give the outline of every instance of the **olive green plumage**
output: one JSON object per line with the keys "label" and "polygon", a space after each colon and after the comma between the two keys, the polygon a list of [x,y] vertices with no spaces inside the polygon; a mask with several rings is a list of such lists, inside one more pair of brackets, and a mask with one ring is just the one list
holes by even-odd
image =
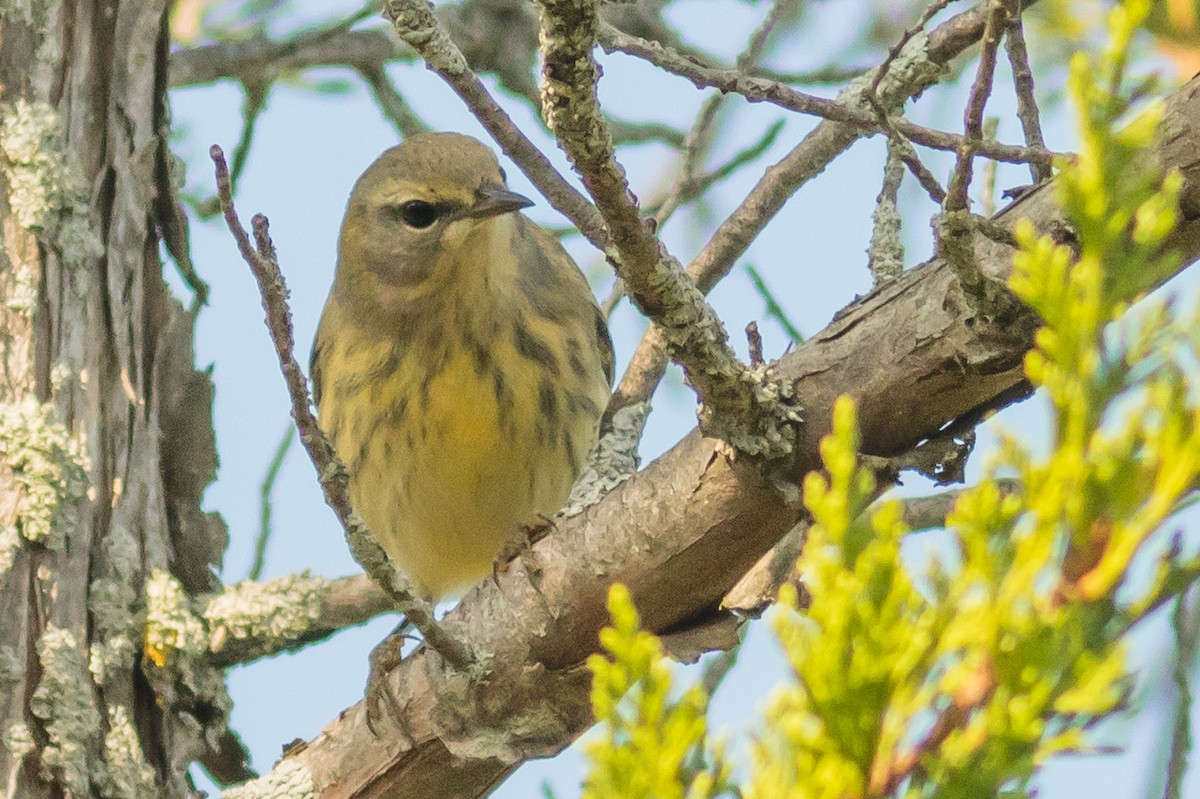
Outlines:
{"label": "olive green plumage", "polygon": [[612,352],[606,326],[584,276],[555,238],[519,212],[531,202],[507,189],[495,155],[477,140],[459,134],[421,134],[382,154],[356,182],[341,229],[336,276],[314,344],[312,369],[320,422],[349,472],[353,505],[393,562],[433,599],[461,590],[491,571],[495,556],[524,523],[555,513],[564,502],[594,441],[611,382]]}

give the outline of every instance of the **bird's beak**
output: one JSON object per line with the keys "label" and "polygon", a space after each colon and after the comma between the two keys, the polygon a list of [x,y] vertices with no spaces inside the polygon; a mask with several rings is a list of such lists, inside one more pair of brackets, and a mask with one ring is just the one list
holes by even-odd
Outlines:
{"label": "bird's beak", "polygon": [[535,202],[524,196],[514,192],[499,184],[493,184],[484,186],[477,190],[475,203],[463,212],[463,216],[470,218],[484,219],[515,211],[532,206]]}

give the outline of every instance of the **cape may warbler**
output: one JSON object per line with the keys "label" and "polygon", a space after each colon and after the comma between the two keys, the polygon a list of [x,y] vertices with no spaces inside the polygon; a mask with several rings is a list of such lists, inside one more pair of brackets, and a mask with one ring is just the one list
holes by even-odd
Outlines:
{"label": "cape may warbler", "polygon": [[561,508],[594,441],[611,382],[612,349],[605,323],[584,276],[555,238],[519,212],[533,202],[506,188],[504,175],[493,153],[473,137],[444,133],[415,135],[381,155],[358,180],[349,199],[340,235],[336,277],[317,332],[311,364],[320,423],[349,472],[352,503],[392,561],[432,599],[460,590],[491,571],[495,557],[525,524]]}

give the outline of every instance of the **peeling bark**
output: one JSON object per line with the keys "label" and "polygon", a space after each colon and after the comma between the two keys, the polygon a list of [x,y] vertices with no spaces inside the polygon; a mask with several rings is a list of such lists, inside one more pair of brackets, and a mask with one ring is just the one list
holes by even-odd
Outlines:
{"label": "peeling bark", "polygon": [[[14,458],[22,434],[4,439],[0,526],[18,530],[11,567],[0,579],[0,651],[7,659],[0,708],[5,745],[0,751],[0,784],[16,797],[191,796],[186,764],[206,755],[205,733],[221,730],[224,690],[219,677],[201,690],[184,684],[170,663],[160,668],[142,658],[143,583],[151,569],[173,570],[190,590],[212,589],[211,568],[226,545],[223,525],[199,509],[200,494],[215,473],[210,380],[193,368],[193,318],[167,291],[158,254],[159,228],[179,222],[159,217],[177,202],[167,178],[166,1],[120,3],[77,1],[10,5],[0,23],[0,126],[12,123],[27,106],[46,109],[52,121],[34,150],[46,159],[45,212],[31,222],[11,139],[0,133],[0,230],[0,282],[3,379],[0,383],[0,410],[24,403],[47,411],[46,430],[60,430],[84,455],[86,495],[63,495],[52,538],[34,542],[24,535],[22,493],[33,489],[12,479],[24,469]],[[34,303],[13,303],[31,286]],[[23,730],[28,745],[8,745]]]}

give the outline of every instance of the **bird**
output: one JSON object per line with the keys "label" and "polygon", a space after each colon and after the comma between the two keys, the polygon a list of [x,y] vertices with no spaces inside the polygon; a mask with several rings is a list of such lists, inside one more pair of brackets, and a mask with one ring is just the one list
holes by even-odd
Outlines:
{"label": "bird", "polygon": [[561,509],[594,443],[613,379],[613,349],[605,319],[581,270],[555,237],[522,213],[533,201],[507,188],[506,176],[494,153],[476,138],[456,133],[421,133],[382,153],[361,175],[350,194],[339,236],[335,275],[313,345],[311,370],[319,423],[348,472],[351,502],[392,563],[408,576],[422,595],[434,601],[457,595],[493,571],[498,555],[529,526]]}

